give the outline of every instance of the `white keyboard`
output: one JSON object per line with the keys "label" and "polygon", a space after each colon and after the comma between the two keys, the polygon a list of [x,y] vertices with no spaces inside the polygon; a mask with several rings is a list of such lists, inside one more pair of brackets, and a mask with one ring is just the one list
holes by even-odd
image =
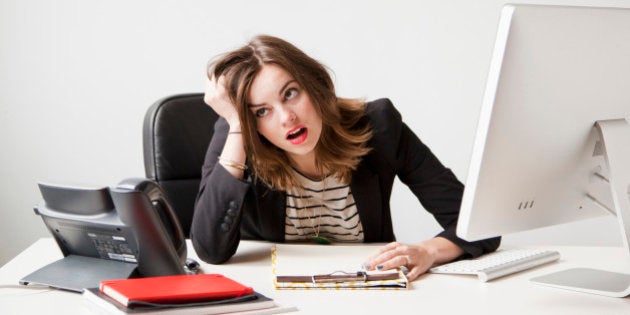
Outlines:
{"label": "white keyboard", "polygon": [[478,275],[479,279],[483,282],[532,268],[540,265],[558,260],[561,256],[557,251],[533,249],[510,249],[506,250],[501,250],[487,254],[475,259],[456,261],[429,269],[431,273],[454,274],[469,274]]}

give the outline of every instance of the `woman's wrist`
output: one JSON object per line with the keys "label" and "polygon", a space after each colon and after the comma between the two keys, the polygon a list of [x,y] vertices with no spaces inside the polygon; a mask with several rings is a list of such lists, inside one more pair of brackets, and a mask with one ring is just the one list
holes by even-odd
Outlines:
{"label": "woman's wrist", "polygon": [[230,124],[230,125],[229,129],[228,134],[241,134],[242,132],[240,124]]}
{"label": "woman's wrist", "polygon": [[224,117],[226,120],[229,126],[230,131],[236,130],[240,131],[241,129],[241,125],[240,120],[238,114],[234,113],[228,117]]}
{"label": "woman's wrist", "polygon": [[240,163],[231,159],[225,158],[221,156],[219,156],[219,161],[222,165],[226,167],[230,167],[238,170],[243,171],[247,170],[248,168],[246,164]]}
{"label": "woman's wrist", "polygon": [[462,249],[448,239],[439,236],[422,242],[419,244],[424,247],[428,255],[432,257],[432,260],[436,263],[442,263],[450,261],[458,257],[463,253]]}

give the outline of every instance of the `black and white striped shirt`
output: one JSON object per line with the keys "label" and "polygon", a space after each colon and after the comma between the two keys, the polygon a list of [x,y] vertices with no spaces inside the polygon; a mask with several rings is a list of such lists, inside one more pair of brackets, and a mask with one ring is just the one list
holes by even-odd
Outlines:
{"label": "black and white striped shirt", "polygon": [[341,183],[334,176],[329,176],[322,180],[312,180],[297,172],[303,191],[295,188],[287,192],[286,204],[285,237],[286,241],[298,241],[307,240],[317,235],[325,237],[332,241],[349,242],[363,242],[364,238],[363,230],[352,193],[349,186]]}

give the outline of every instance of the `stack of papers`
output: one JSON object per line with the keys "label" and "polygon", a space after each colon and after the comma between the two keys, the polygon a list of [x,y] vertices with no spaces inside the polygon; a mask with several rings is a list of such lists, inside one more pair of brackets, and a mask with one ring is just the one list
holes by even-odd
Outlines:
{"label": "stack of papers", "polygon": [[241,314],[247,314],[247,312],[253,312],[256,314],[274,314],[288,312],[298,310],[294,308],[288,309],[283,308],[278,305],[271,299],[265,296],[255,292],[256,298],[252,300],[230,304],[204,305],[195,306],[191,305],[187,306],[175,307],[142,306],[131,308],[119,303],[108,296],[100,292],[98,288],[84,289],[82,296],[88,302],[87,307],[97,314],[143,314],[176,315],[193,315],[226,314],[234,312]]}
{"label": "stack of papers", "polygon": [[183,315],[204,314],[220,314],[237,312],[245,314],[252,311],[258,314],[272,314],[295,311],[295,307],[283,307],[277,304],[273,300],[255,291],[250,287],[219,274],[197,274],[195,275],[177,275],[100,281],[100,288],[88,288],[83,291],[83,297],[93,306],[97,309],[111,314],[158,314],[162,315],[173,314]]}

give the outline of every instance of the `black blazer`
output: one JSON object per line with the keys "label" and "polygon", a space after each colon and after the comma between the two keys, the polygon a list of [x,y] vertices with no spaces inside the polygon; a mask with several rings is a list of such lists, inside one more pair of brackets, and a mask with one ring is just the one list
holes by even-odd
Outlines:
{"label": "black blazer", "polygon": [[[431,213],[445,230],[437,235],[450,240],[462,248],[467,256],[475,257],[494,250],[499,246],[500,237],[476,242],[467,242],[457,237],[455,231],[464,186],[449,169],[443,166],[427,146],[423,144],[402,120],[401,115],[387,98],[368,103],[365,122],[371,125],[373,132],[369,145],[373,150],[365,156],[352,176],[350,185],[363,228],[365,242],[389,242],[395,240],[389,203],[393,185],[396,175],[415,194],[425,209]],[[197,254],[203,260],[210,263],[221,263],[229,259],[235,252],[241,239],[255,239],[279,242],[284,242],[286,203],[284,191],[271,190],[263,184],[254,180],[251,174],[246,172],[243,180],[236,179],[217,161],[227,137],[228,125],[224,119],[219,119],[215,125],[215,131],[207,152],[193,218],[190,237]]]}

